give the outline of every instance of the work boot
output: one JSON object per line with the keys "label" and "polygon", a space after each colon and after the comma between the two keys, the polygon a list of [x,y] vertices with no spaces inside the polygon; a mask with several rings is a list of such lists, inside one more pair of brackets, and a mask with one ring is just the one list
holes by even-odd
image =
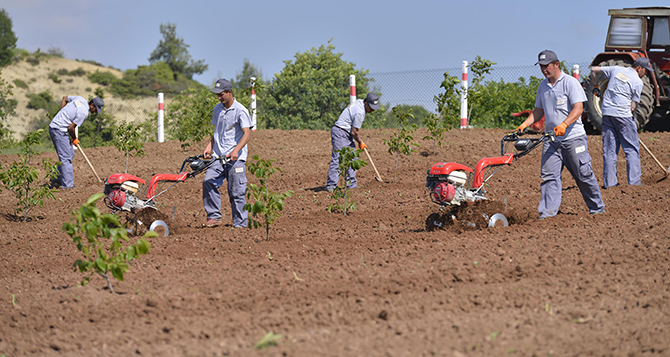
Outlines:
{"label": "work boot", "polygon": [[221,224],[221,220],[219,219],[207,219],[205,226],[209,228],[211,228],[219,226]]}

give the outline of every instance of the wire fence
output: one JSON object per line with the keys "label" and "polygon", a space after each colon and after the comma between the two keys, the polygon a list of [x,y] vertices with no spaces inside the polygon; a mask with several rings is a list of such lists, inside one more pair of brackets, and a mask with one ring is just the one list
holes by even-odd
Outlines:
{"label": "wire fence", "polygon": [[[436,105],[433,98],[444,91],[440,86],[444,78],[444,73],[461,78],[462,68],[458,67],[444,68],[395,72],[381,72],[368,74],[374,80],[372,89],[377,92],[382,93],[381,100],[389,108],[398,105],[423,106],[427,111],[436,112]],[[494,65],[491,73],[485,76],[485,81],[492,81],[519,82],[521,77],[527,81],[531,76],[544,78],[538,66],[531,65],[519,66],[500,66]],[[578,63],[566,63],[567,69],[571,72],[574,64],[579,65],[580,73],[588,72],[589,61]],[[468,76],[472,79],[472,72]]]}
{"label": "wire fence", "polygon": [[[462,69],[458,67],[448,68],[387,72],[375,72],[368,75],[372,80],[372,90],[381,94],[381,100],[389,109],[397,105],[420,106],[431,112],[436,112],[436,107],[433,98],[444,91],[440,87],[444,77],[444,73],[461,78]],[[106,98],[104,111],[112,115],[117,121],[128,122],[142,122],[154,117],[158,109],[158,101],[157,96],[133,99]],[[29,99],[24,98],[15,98],[18,102],[14,115],[7,118],[5,124],[13,132],[15,139],[21,139],[25,133],[42,127],[52,119],[54,113],[48,113],[43,109],[29,109]],[[521,66],[496,66],[492,67],[491,73],[485,76],[484,81],[493,81],[518,82],[522,77],[527,81],[531,76],[542,78],[542,74],[538,66],[529,65]],[[565,63],[569,72],[574,64],[578,65],[583,73],[588,70],[589,62]],[[168,108],[171,98],[166,95],[164,101],[164,107]],[[66,93],[70,95],[78,95],[87,96],[86,94]],[[164,117],[169,118],[170,113],[166,111]],[[262,96],[257,99],[261,107]],[[342,100],[348,101],[348,97]]]}

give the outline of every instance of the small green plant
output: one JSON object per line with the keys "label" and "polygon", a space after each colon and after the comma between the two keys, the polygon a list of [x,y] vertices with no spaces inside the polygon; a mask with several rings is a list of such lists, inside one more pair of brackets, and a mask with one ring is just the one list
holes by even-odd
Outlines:
{"label": "small green plant", "polygon": [[58,176],[58,166],[61,162],[55,162],[49,158],[42,159],[42,167],[44,171],[44,184],[37,187],[30,187],[39,180],[39,170],[31,165],[31,159],[39,153],[35,147],[41,142],[41,137],[44,131],[42,128],[36,131],[27,133],[19,145],[21,150],[20,161],[15,161],[6,169],[0,165],[0,187],[7,189],[13,192],[18,200],[15,212],[17,216],[23,211],[23,221],[27,222],[30,209],[36,206],[43,206],[44,199],[55,199],[54,194],[55,190],[50,188],[47,184]]}
{"label": "small green plant", "polygon": [[85,285],[89,282],[91,274],[98,274],[105,279],[111,292],[115,293],[108,274],[120,281],[124,281],[124,274],[128,271],[132,260],[150,252],[150,243],[145,239],[158,236],[155,232],[149,231],[134,244],[123,245],[123,242],[128,242],[127,230],[119,221],[119,217],[113,214],[102,214],[96,206],[96,202],[105,196],[102,192],[93,195],[76,211],[72,213],[74,217],[73,221],[64,223],[62,229],[71,237],[77,248],[85,258],[76,260],[72,267],[86,275],[80,284]]}
{"label": "small green plant", "polygon": [[431,113],[423,119],[423,123],[426,127],[428,129],[429,135],[423,137],[423,140],[433,140],[433,156],[437,155],[436,154],[436,146],[442,147],[443,132],[450,130],[444,126],[443,121],[439,117],[432,113]]}
{"label": "small green plant", "polygon": [[252,214],[249,218],[250,228],[258,228],[264,225],[266,229],[266,240],[269,241],[269,233],[270,227],[282,213],[285,199],[291,196],[294,192],[289,190],[282,194],[269,190],[267,184],[267,179],[277,171],[282,172],[280,168],[274,167],[272,163],[276,160],[267,160],[261,159],[258,155],[251,157],[256,161],[248,165],[248,171],[260,180],[258,184],[250,183],[247,188],[246,195],[248,200],[253,200],[253,203],[247,202],[243,208]]}
{"label": "small green plant", "polygon": [[123,123],[117,127],[114,136],[112,143],[119,151],[124,152],[126,157],[125,170],[126,174],[128,171],[128,160],[129,156],[141,156],[145,154],[144,149],[144,145],[140,139],[140,126],[135,126],[131,123]]}
{"label": "small green plant", "polygon": [[[344,186],[337,186],[330,196],[336,201],[327,207],[327,211],[331,213],[340,210],[346,215],[348,210],[352,211],[355,210],[355,204],[353,200],[349,201],[348,187],[353,183],[347,177],[348,170],[352,170],[356,171],[369,163],[359,159],[360,154],[363,150],[346,146],[336,151],[339,156],[338,172],[340,177],[345,182]],[[344,204],[339,203],[340,198],[344,200]]]}
{"label": "small green plant", "polygon": [[393,132],[389,139],[383,139],[384,144],[389,146],[388,152],[395,155],[394,183],[397,183],[397,173],[398,159],[400,154],[410,156],[413,150],[413,146],[418,147],[419,145],[413,142],[413,134],[416,129],[416,125],[408,122],[409,119],[414,117],[409,108],[406,112],[401,106],[396,106],[392,108],[393,114],[399,119],[400,127],[397,132]]}
{"label": "small green plant", "polygon": [[272,332],[268,332],[263,338],[254,345],[254,348],[257,350],[268,348],[268,347],[277,345],[277,341],[283,338],[283,335],[279,334],[275,334]]}

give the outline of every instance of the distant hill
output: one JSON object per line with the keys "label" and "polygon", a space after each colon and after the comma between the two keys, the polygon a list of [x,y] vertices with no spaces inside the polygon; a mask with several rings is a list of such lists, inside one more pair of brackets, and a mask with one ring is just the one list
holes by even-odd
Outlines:
{"label": "distant hill", "polygon": [[[87,98],[94,95],[95,88],[101,87],[104,89],[105,111],[115,116],[116,120],[131,121],[144,121],[158,109],[156,96],[133,99],[123,99],[116,97],[103,86],[90,81],[86,74],[97,72],[109,72],[119,79],[123,77],[123,72],[117,69],[101,66],[86,62],[81,62],[59,57],[40,58],[39,63],[35,64],[22,60],[6,67],[1,68],[1,78],[13,86],[13,98],[18,101],[15,117],[9,119],[8,124],[19,138],[27,131],[32,130],[29,124],[36,118],[43,120],[49,120],[44,109],[34,110],[27,107],[30,100],[29,95],[41,93],[48,90],[54,101],[60,102],[61,97],[68,95],[77,95]],[[77,74],[64,74],[73,72]],[[170,99],[166,97],[166,102]]]}

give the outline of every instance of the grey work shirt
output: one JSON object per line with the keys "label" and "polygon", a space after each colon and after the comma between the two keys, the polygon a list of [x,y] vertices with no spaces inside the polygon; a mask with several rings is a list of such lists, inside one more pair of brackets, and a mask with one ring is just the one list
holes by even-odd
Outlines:
{"label": "grey work shirt", "polygon": [[351,128],[354,127],[360,129],[365,118],[366,113],[365,108],[364,99],[357,99],[355,104],[347,107],[343,111],[334,125],[348,132],[351,132]]}
{"label": "grey work shirt", "polygon": [[[233,104],[227,109],[220,103],[215,106],[212,116],[212,123],[215,127],[214,132],[214,140],[213,151],[215,157],[224,157],[231,153],[242,138],[244,134],[242,128],[251,128],[251,122],[248,110],[235,99]],[[247,147],[246,145],[240,150],[238,160],[246,161],[247,155]]]}
{"label": "grey work shirt", "polygon": [[72,123],[80,127],[89,114],[89,106],[87,100],[80,96],[68,96],[68,102],[56,115],[52,120],[49,126],[51,128],[57,129],[66,133],[68,128]]}
{"label": "grey work shirt", "polygon": [[602,114],[615,117],[626,118],[632,117],[631,106],[631,101],[639,102],[643,86],[643,83],[636,71],[630,67],[608,66],[610,67],[601,67],[602,75],[610,80],[603,95],[602,110]]}
{"label": "grey work shirt", "polygon": [[[546,77],[540,84],[537,91],[535,106],[544,110],[545,122],[545,133],[552,133],[554,128],[566,119],[572,110],[575,103],[584,102],[587,100],[585,93],[578,80],[562,72],[555,84],[552,86]],[[556,138],[560,140],[568,140],[586,134],[580,117],[576,122],[567,127],[565,135]]]}

